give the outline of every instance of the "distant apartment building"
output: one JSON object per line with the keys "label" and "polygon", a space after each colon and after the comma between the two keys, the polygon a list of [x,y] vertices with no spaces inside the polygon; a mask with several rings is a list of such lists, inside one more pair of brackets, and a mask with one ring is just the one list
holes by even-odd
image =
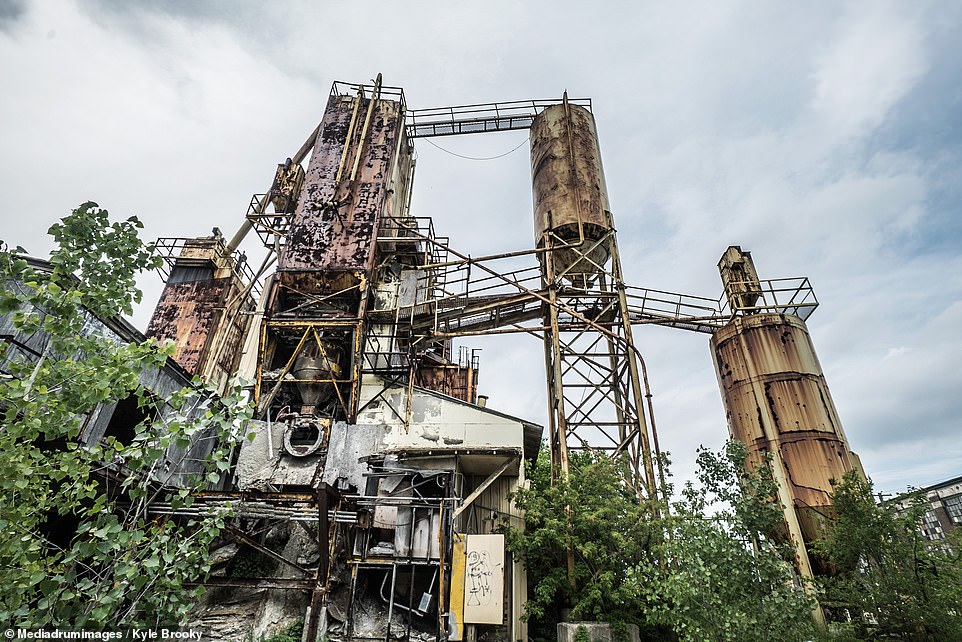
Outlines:
{"label": "distant apartment building", "polygon": [[[962,475],[921,489],[929,505],[923,517],[921,529],[926,538],[933,541],[945,539],[946,535],[962,524]],[[906,499],[899,503],[907,503]]]}

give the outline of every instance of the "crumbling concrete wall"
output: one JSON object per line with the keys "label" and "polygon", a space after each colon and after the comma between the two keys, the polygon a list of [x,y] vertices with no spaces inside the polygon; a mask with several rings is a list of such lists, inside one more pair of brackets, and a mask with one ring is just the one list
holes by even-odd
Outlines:
{"label": "crumbling concrete wall", "polygon": [[[208,639],[217,640],[260,641],[287,630],[293,625],[302,621],[309,602],[309,594],[304,591],[288,591],[257,588],[218,587],[209,589],[204,595],[194,612],[188,627],[206,632]],[[266,544],[280,549],[281,554],[290,559],[301,559],[316,554],[317,548],[311,536],[299,526],[285,524],[274,527],[268,535]],[[271,574],[276,578],[289,578],[298,577],[295,570],[282,564]],[[231,544],[222,548],[229,549],[222,557],[227,560],[237,554],[237,545]],[[213,576],[224,576],[230,567],[229,560],[226,568],[214,569]],[[218,562],[219,552],[215,550],[212,555],[212,562]]]}

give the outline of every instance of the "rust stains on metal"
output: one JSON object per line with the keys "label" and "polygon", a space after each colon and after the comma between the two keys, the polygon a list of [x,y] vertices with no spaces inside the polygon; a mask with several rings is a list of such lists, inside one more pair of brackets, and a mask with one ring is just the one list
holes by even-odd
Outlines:
{"label": "rust stains on metal", "polygon": [[296,314],[305,318],[318,315],[355,317],[364,287],[366,283],[362,275],[356,272],[330,272],[326,273],[308,272],[279,272],[271,293],[270,308],[273,316]]}
{"label": "rust stains on metal", "polygon": [[745,442],[756,461],[769,452],[778,457],[784,469],[789,495],[798,517],[805,542],[818,538],[821,521],[818,516],[831,510],[832,482],[858,466],[856,457],[849,450],[835,407],[804,322],[792,315],[772,314],[738,316],[713,336],[711,343],[731,435]]}
{"label": "rust stains on metal", "polygon": [[570,249],[555,250],[558,272],[567,272],[583,252],[591,261],[582,259],[573,272],[596,272],[600,269],[590,263],[601,265],[609,258],[607,244],[594,244],[611,229],[610,209],[594,120],[590,112],[582,107],[566,102],[545,108],[534,120],[530,133],[536,247],[544,247],[549,232],[563,242],[578,243],[580,252]]}
{"label": "rust stains on metal", "polygon": [[477,381],[478,373],[476,367],[452,364],[448,365],[423,365],[416,371],[416,382],[419,386],[443,393],[469,403],[475,403],[477,398]]}
{"label": "rust stains on metal", "polygon": [[238,274],[239,263],[226,252],[222,237],[217,234],[209,237],[177,240],[181,248],[178,255],[169,257],[169,277],[148,326],[147,335],[162,341],[171,339],[176,344],[174,360],[189,373],[199,376],[221,392],[225,389],[238,364],[242,345],[250,319],[247,313],[253,308],[253,301]]}
{"label": "rust stains on metal", "polygon": [[[256,393],[262,413],[270,413],[271,407],[299,403],[317,413],[353,421],[357,406],[370,280],[374,267],[380,218],[406,211],[407,183],[413,162],[405,134],[403,100],[382,98],[380,80],[368,95],[364,87],[357,87],[357,96],[332,94],[323,117],[278,264],[278,270],[267,306],[261,342],[261,355]],[[301,338],[311,331],[319,348],[337,355],[337,367],[314,368],[329,375],[305,375],[297,388],[286,378],[296,359],[317,361],[316,355],[300,356]],[[336,377],[336,404],[326,392],[308,390],[312,387],[324,386]],[[261,400],[261,393],[268,388],[271,392]]]}
{"label": "rust stains on metal", "polygon": [[751,308],[755,306],[762,291],[761,286],[750,252],[742,251],[739,246],[730,246],[719,261],[718,266],[725,292],[732,310]]}
{"label": "rust stains on metal", "polygon": [[177,283],[168,283],[149,323],[147,335],[162,341],[169,339],[177,343],[173,359],[192,375],[201,375],[201,367],[218,324],[219,308],[223,306],[228,279]]}
{"label": "rust stains on metal", "polygon": [[293,213],[305,174],[303,169],[299,163],[294,163],[289,157],[286,162],[278,165],[270,192],[272,203],[277,213]]}
{"label": "rust stains on metal", "polygon": [[[372,263],[378,223],[389,197],[387,182],[391,175],[400,136],[404,136],[403,108],[399,102],[358,97],[332,96],[323,120],[292,221],[286,246],[279,260],[280,271],[344,271],[369,270]],[[370,126],[365,128],[349,127],[358,100],[364,101],[361,112],[370,107]],[[351,173],[339,170],[342,164],[356,166],[358,170],[352,180]]]}

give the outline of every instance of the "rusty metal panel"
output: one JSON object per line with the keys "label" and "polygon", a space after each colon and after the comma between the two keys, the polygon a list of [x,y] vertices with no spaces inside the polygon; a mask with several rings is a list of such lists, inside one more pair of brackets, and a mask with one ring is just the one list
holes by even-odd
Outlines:
{"label": "rusty metal panel", "polygon": [[605,213],[610,209],[594,120],[590,112],[580,106],[559,104],[548,107],[535,118],[530,131],[532,172],[536,241],[540,241],[545,231],[581,222],[607,228],[609,223]]}
{"label": "rusty metal panel", "polygon": [[712,341],[719,379],[723,386],[730,386],[751,379],[750,371],[758,375],[778,375],[782,373],[806,374],[821,377],[822,371],[809,335],[803,321],[796,316],[777,314],[757,314],[737,318],[714,334]]}
{"label": "rusty metal panel", "polygon": [[761,286],[750,252],[742,251],[739,246],[729,246],[719,261],[718,266],[725,292],[732,309],[739,309],[750,308],[755,305],[761,293]]}
{"label": "rusty metal panel", "polygon": [[[841,479],[844,474],[852,468],[852,457],[845,444],[840,440],[812,435],[805,439],[782,444],[779,451],[784,464],[794,502],[794,506],[804,541],[812,542],[824,535],[827,519],[834,514],[830,494],[832,481]],[[812,561],[818,565],[823,563],[817,558]]]}
{"label": "rusty metal panel", "polygon": [[[352,119],[357,125],[355,112],[363,114],[369,108],[369,100],[348,96],[332,96],[324,116],[291,224],[286,244],[279,261],[279,271],[350,271],[371,269],[378,223],[389,197],[387,184],[391,176],[399,139],[403,132],[403,108],[400,102],[377,99],[371,111],[370,127],[351,127]],[[353,160],[358,153],[357,172],[352,181]],[[358,99],[362,103],[354,110]],[[346,141],[350,131],[352,140]]]}
{"label": "rusty metal panel", "polygon": [[162,341],[168,339],[175,342],[177,348],[172,358],[192,375],[200,375],[207,348],[217,328],[225,295],[230,279],[167,283],[148,326],[147,335]]}
{"label": "rusty metal panel", "polygon": [[270,191],[271,199],[276,213],[293,213],[305,174],[302,166],[298,163],[293,163],[290,158],[283,164],[279,164],[276,170],[275,178]]}
{"label": "rusty metal panel", "polygon": [[155,309],[146,334],[159,340],[172,340],[176,345],[174,360],[191,374],[201,377],[219,391],[226,389],[239,361],[242,343],[250,323],[250,316],[244,313],[250,310],[251,302],[249,298],[234,308],[235,314],[225,315],[226,300],[241,295],[240,282],[233,277],[167,283]]}
{"label": "rusty metal panel", "polygon": [[469,403],[474,403],[476,399],[477,385],[477,368],[454,365],[426,365],[418,368],[416,381],[419,386],[443,393]]}
{"label": "rusty metal panel", "polygon": [[723,393],[723,398],[731,436],[746,443],[750,448],[758,442],[756,448],[765,448],[767,441],[764,429],[760,406],[752,385],[739,385],[727,388]]}
{"label": "rusty metal panel", "polygon": [[[218,390],[222,392],[226,391],[232,379],[237,373],[243,351],[243,347],[252,319],[253,299],[247,295],[244,301],[233,308],[233,314],[221,313],[221,319],[214,338],[212,349],[208,353],[202,376],[206,379]],[[240,283],[233,279],[231,285],[228,289],[226,299],[231,299],[241,294]]]}
{"label": "rusty metal panel", "polygon": [[839,480],[850,468],[847,448],[841,440],[833,436],[809,434],[799,436],[800,438],[781,443],[779,447],[797,506],[822,507],[831,505],[830,493],[832,489],[831,480]]}
{"label": "rusty metal panel", "polygon": [[828,391],[823,378],[819,377],[801,375],[790,379],[763,382],[766,399],[775,421],[775,428],[780,433],[796,431],[814,431],[838,434],[838,421],[834,414],[834,408],[827,402]]}

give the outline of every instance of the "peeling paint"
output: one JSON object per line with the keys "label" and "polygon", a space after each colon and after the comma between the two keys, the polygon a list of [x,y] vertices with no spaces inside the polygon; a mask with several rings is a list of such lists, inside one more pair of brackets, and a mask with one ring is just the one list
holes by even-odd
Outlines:
{"label": "peeling paint", "polygon": [[218,326],[229,279],[214,279],[207,281],[197,281],[167,284],[147,328],[147,335],[156,338],[160,341],[171,340],[176,344],[174,360],[192,375],[199,375],[209,347]]}
{"label": "peeling paint", "polygon": [[607,244],[603,242],[586,254],[591,262],[581,259],[581,248],[603,238],[611,227],[610,210],[594,119],[589,111],[572,103],[547,107],[535,118],[530,131],[535,230],[535,240],[538,247],[543,247],[548,232],[566,241],[585,239],[579,248],[555,250],[555,261],[557,272],[592,273],[599,269],[593,263],[603,266],[609,255]]}
{"label": "peeling paint", "polygon": [[147,335],[162,341],[170,340],[175,343],[174,360],[191,374],[199,376],[220,392],[224,392],[240,361],[242,344],[250,322],[249,312],[254,308],[253,298],[246,291],[237,271],[239,265],[226,251],[222,237],[217,235],[185,240],[178,256],[172,259],[169,277],[148,325]]}
{"label": "peeling paint", "polygon": [[[321,132],[317,139],[292,220],[286,244],[279,261],[279,271],[346,271],[371,269],[378,223],[389,198],[387,179],[391,176],[398,139],[404,135],[402,105],[396,101],[376,100],[368,141],[346,141],[348,127],[357,97],[332,95],[323,119]],[[348,160],[359,151],[361,155],[358,175],[352,182],[343,170],[340,182],[335,182],[345,145],[349,147]]]}

